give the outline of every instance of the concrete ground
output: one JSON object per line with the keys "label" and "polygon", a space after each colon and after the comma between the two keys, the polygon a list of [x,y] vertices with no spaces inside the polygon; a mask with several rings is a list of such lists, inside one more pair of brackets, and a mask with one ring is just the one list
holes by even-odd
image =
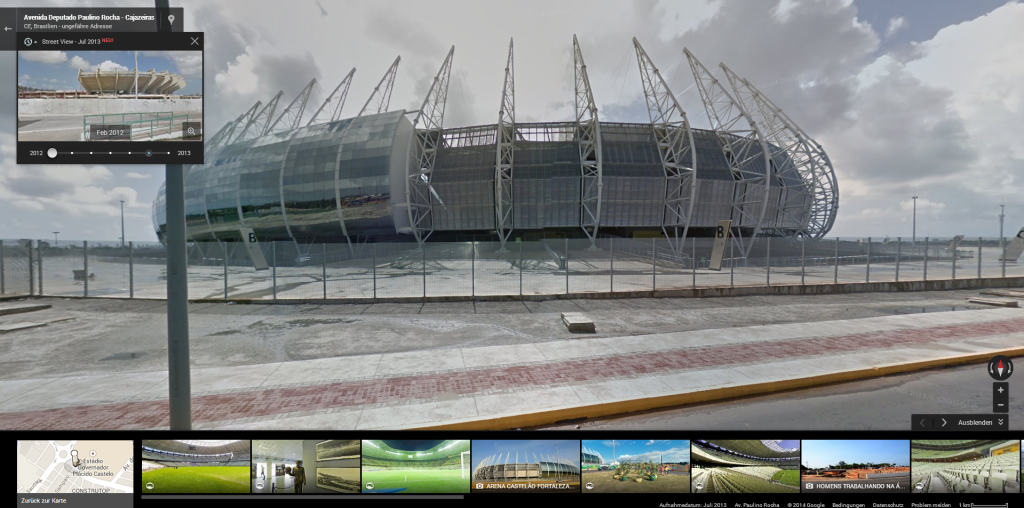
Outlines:
{"label": "concrete ground", "polygon": [[[86,115],[78,114],[74,115],[18,115],[18,141],[81,141],[84,130],[83,122]],[[166,112],[176,116],[181,115],[184,122],[184,115],[189,115],[189,121],[202,121],[202,112]],[[118,124],[121,120],[121,114],[108,115],[104,121],[108,124]],[[141,124],[136,124],[135,130],[138,135],[134,137],[141,139],[149,137],[148,130],[143,134]],[[162,125],[162,131],[155,134],[166,133],[167,121],[154,123],[154,130]],[[101,117],[89,115],[89,123],[101,123]],[[129,120],[139,120],[138,114],[128,114],[124,117]],[[146,120],[156,118],[155,114],[143,114],[142,119]]]}
{"label": "concrete ground", "polygon": [[[196,428],[384,428],[441,425],[482,418],[507,418],[513,415],[684,394],[699,396],[722,389],[798,381],[832,373],[887,369],[897,364],[1020,348],[1024,310],[989,309],[964,302],[974,291],[687,299],[560,300],[537,302],[483,302],[352,305],[268,305],[192,304],[190,313],[193,409]],[[47,297],[54,309],[3,318],[7,321],[36,321],[58,316],[76,319],[0,336],[0,428],[160,428],[166,425],[167,367],[164,301],[65,300]],[[560,311],[583,312],[597,323],[597,334],[570,335],[559,322]],[[815,420],[825,427],[848,426],[825,412]],[[775,423],[759,418],[754,428],[769,428]],[[944,412],[942,402],[935,400],[928,412]],[[723,428],[709,422],[693,428]],[[810,423],[785,428],[812,428]],[[972,310],[932,312],[956,308]]]}

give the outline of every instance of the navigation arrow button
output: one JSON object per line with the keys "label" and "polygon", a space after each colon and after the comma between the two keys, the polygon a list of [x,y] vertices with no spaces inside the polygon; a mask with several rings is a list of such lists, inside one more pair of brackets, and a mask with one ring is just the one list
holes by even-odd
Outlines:
{"label": "navigation arrow button", "polygon": [[943,418],[941,418],[943,423],[942,426],[943,427],[945,427],[947,423],[947,421]]}

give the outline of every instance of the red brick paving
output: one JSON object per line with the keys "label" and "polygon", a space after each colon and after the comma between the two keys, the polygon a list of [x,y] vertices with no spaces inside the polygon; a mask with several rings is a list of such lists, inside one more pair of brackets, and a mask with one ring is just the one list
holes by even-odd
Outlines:
{"label": "red brick paving", "polygon": [[[769,360],[884,349],[954,339],[966,339],[1020,332],[1024,320],[1001,321],[801,339],[761,343],[703,347],[554,362],[527,366],[515,366],[463,371],[440,374],[403,376],[380,379],[250,391],[226,394],[197,396],[192,399],[193,423],[202,423],[334,408],[350,408],[381,403],[402,403],[432,398],[439,393],[466,395],[490,390],[603,380],[619,376],[636,376],[707,367],[758,363]],[[169,426],[167,401],[149,401],[108,404],[6,413],[0,414],[0,430],[31,429],[131,429]]]}

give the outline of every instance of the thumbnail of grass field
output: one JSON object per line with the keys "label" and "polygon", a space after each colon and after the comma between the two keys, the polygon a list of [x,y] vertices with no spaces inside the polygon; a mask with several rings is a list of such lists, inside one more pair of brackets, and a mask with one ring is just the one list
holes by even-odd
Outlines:
{"label": "thumbnail of grass field", "polygon": [[[184,467],[174,468],[168,467],[142,472],[142,483],[144,492],[148,494],[181,493],[195,493],[199,494],[216,493],[250,493],[250,468],[246,466],[212,466],[210,467]],[[150,483],[154,486],[151,490],[147,487]]]}
{"label": "thumbnail of grass field", "polygon": [[[401,470],[362,470],[363,493],[386,493],[391,492],[414,493],[470,493],[470,478],[462,478],[462,471],[458,469],[431,470],[427,469],[406,469]],[[374,484],[372,489],[367,488],[370,483]]]}

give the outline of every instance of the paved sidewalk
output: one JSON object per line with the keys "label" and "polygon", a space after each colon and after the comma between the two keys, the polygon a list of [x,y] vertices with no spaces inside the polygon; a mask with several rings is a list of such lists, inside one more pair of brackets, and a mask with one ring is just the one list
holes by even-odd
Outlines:
{"label": "paved sidewalk", "polygon": [[[587,411],[610,410],[668,401],[693,401],[799,386],[810,378],[824,382],[888,373],[902,364],[1024,348],[1024,310],[995,309],[876,317],[860,319],[774,325],[456,349],[439,349],[192,370],[194,429],[319,429],[418,428],[443,425],[482,428],[536,424],[539,416],[523,419],[524,414],[588,415]],[[167,428],[167,373],[161,371],[0,381],[0,429],[104,429]]]}

